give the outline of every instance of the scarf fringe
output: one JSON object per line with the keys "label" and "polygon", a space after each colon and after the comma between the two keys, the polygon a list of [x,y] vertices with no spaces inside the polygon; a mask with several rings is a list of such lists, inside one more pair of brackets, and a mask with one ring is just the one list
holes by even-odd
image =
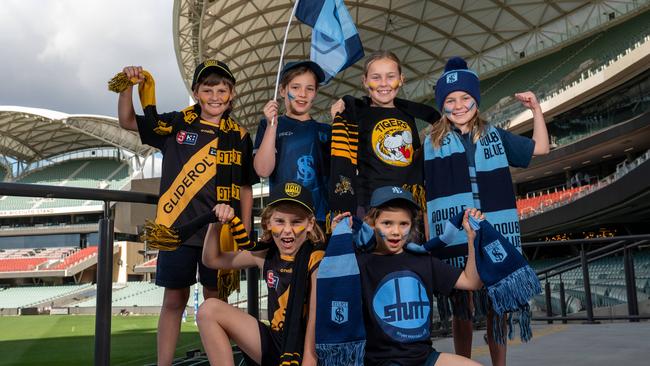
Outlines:
{"label": "scarf fringe", "polygon": [[130,80],[124,72],[118,72],[108,83],[108,90],[116,93],[120,93],[132,86],[136,83],[134,81]]}
{"label": "scarf fringe", "polygon": [[358,341],[334,344],[316,344],[316,350],[319,361],[318,364],[322,366],[362,366],[364,361],[366,340]]}
{"label": "scarf fringe", "polygon": [[488,287],[489,296],[492,303],[492,307],[497,314],[503,314],[507,312],[516,311],[520,310],[534,296],[541,293],[541,285],[535,273],[530,266],[527,265],[518,269],[514,272],[492,285]]}
{"label": "scarf fringe", "polygon": [[522,342],[527,342],[531,340],[533,336],[531,325],[531,320],[532,314],[530,310],[530,306],[527,304],[519,313],[520,338]]}
{"label": "scarf fringe", "polygon": [[[516,313],[518,317],[520,339],[522,343],[528,343],[533,337],[531,325],[531,316],[532,316],[529,305],[527,304],[518,311],[511,313],[504,314],[500,316],[496,314],[495,315],[492,320],[492,338],[495,340],[497,344],[504,345],[508,339],[510,340],[514,339],[515,332],[514,321],[515,323],[514,314]],[[507,317],[507,338],[502,325],[504,317]]]}
{"label": "scarf fringe", "polygon": [[181,242],[178,232],[174,229],[161,224],[158,224],[150,220],[146,220],[144,227],[144,232],[141,236],[141,240],[147,243],[147,246],[152,249],[167,251],[171,251],[175,250],[180,246]]}
{"label": "scarf fringe", "polygon": [[493,314],[495,315],[492,318],[492,338],[497,344],[501,345],[505,345],[507,341],[507,335],[503,326],[504,315],[505,317],[508,314],[502,315]]}

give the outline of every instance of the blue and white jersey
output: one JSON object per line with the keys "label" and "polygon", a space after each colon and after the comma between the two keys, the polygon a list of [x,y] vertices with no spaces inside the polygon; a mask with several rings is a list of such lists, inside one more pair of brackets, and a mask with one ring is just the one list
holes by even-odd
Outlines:
{"label": "blue and white jersey", "polygon": [[[331,126],[313,120],[299,121],[283,115],[278,118],[278,124],[275,145],[276,150],[275,161],[275,168],[269,178],[271,190],[275,184],[291,180],[297,181],[307,188],[311,190],[315,209],[316,219],[323,222],[328,211],[327,186],[328,182],[331,138]],[[262,142],[267,125],[266,119],[262,119],[257,130],[253,153],[256,153]]]}

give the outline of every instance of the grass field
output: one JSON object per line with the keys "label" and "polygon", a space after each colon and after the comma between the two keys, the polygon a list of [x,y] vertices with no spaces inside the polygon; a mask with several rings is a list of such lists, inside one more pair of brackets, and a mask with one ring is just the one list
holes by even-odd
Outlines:
{"label": "grass field", "polygon": [[[94,338],[95,316],[83,316],[43,315],[41,316],[10,316],[0,317],[0,365],[92,365],[94,360]],[[141,365],[155,361],[157,316],[113,316],[112,321],[111,352],[111,365]],[[194,324],[192,318],[182,325],[176,353],[180,356],[189,350],[201,348],[201,344],[198,329]]]}

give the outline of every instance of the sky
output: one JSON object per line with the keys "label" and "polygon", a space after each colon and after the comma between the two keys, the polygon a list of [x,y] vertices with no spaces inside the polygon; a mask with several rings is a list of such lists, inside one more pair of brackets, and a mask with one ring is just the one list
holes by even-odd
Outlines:
{"label": "sky", "polygon": [[[18,106],[50,109],[70,114],[95,114],[115,117],[117,113],[117,94],[107,90],[107,81],[128,65],[140,65],[151,72],[155,79],[158,110],[162,112],[181,109],[188,105],[189,97],[182,81],[174,50],[172,31],[173,0],[58,0],[54,1],[34,0],[3,0],[0,9],[0,48],[2,52],[0,88],[0,105]],[[135,101],[137,112],[140,103]]]}

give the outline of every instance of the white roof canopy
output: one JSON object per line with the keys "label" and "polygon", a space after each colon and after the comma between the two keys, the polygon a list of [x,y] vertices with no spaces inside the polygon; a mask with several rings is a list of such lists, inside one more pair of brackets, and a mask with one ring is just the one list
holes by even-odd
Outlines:
{"label": "white roof canopy", "polygon": [[[648,8],[649,1],[567,1],[513,0],[507,2],[492,0],[460,1],[389,0],[359,0],[345,2],[359,32],[366,54],[381,49],[391,50],[400,57],[407,82],[403,89],[403,97],[420,101],[432,98],[432,87],[444,66],[445,60],[452,56],[464,57],[470,66],[484,78],[551,51],[591,33],[619,22]],[[288,0],[176,0],[174,10],[174,38],[177,57],[182,76],[189,89],[195,66],[204,58],[216,58],[227,63],[237,78],[237,94],[236,115],[243,124],[252,129],[256,128],[264,104],[272,98],[282,41],[293,2]],[[315,115],[328,115],[329,105],[337,98],[347,94],[359,95],[364,92],[361,88],[362,62],[358,62],[320,90],[315,106]],[[289,33],[284,61],[309,59],[311,29],[294,19]]]}
{"label": "white roof canopy", "polygon": [[84,149],[106,147],[114,147],[127,150],[141,156],[148,156],[154,149],[146,145],[141,144],[138,134],[120,128],[116,119],[111,117],[94,115],[70,115],[52,110],[11,106],[0,106],[0,154],[26,163],[30,163],[66,153]]}

